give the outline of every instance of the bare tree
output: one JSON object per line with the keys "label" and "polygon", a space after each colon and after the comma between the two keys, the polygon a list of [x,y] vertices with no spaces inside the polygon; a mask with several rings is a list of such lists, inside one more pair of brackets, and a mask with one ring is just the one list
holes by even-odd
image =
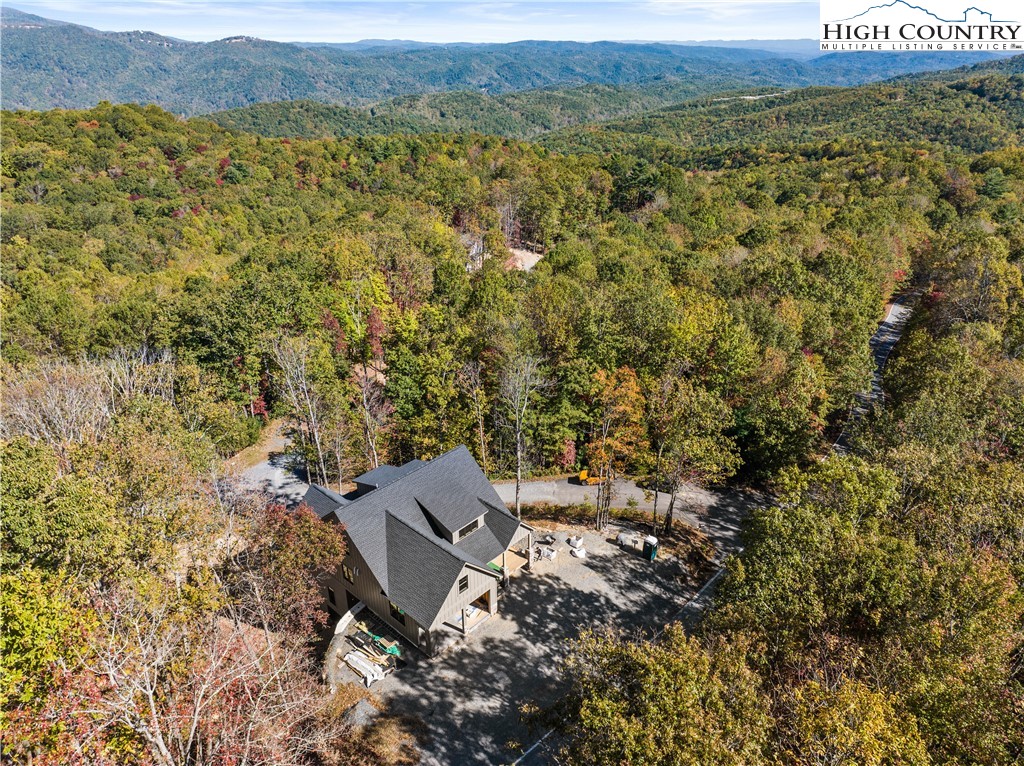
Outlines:
{"label": "bare tree", "polygon": [[365,365],[353,371],[353,380],[358,390],[357,406],[361,415],[367,460],[374,469],[380,465],[381,438],[391,418],[393,407],[384,394],[384,387],[379,375],[375,370]]}
{"label": "bare tree", "polygon": [[517,245],[519,241],[519,223],[518,219],[522,198],[518,188],[508,181],[503,180],[492,184],[491,197],[491,203],[499,214],[499,224],[507,246]]}
{"label": "bare tree", "polygon": [[485,424],[486,402],[485,393],[482,378],[482,366],[478,360],[465,363],[460,369],[458,375],[459,382],[464,391],[468,394],[473,404],[474,412],[477,422],[478,437],[481,461],[484,472],[488,473],[487,445],[485,434]]}
{"label": "bare tree", "polygon": [[90,602],[97,621],[83,665],[92,679],[76,702],[77,712],[97,737],[106,732],[129,733],[144,746],[144,760],[165,766],[220,766],[229,763],[265,766],[322,763],[320,755],[337,747],[338,723],[325,714],[332,700],[318,681],[317,655],[309,650],[319,625],[320,577],[340,564],[345,551],[340,529],[324,524],[308,509],[292,511],[226,485],[217,487],[216,503],[211,509],[222,533],[196,558],[194,572],[218,597],[196,600],[184,595],[167,580],[127,578],[117,585],[90,591]]}
{"label": "bare tree", "polygon": [[313,384],[312,355],[308,341],[304,338],[278,338],[272,345],[272,354],[279,371],[277,383],[297,422],[300,438],[311,446],[316,463],[317,481],[327,483],[327,472],[324,439],[324,426],[326,418],[326,405]]}
{"label": "bare tree", "polygon": [[165,400],[174,404],[174,391],[175,365],[173,356],[169,350],[152,351],[145,345],[132,352],[122,348],[115,349],[103,365],[111,403],[116,408],[120,403],[141,395]]}
{"label": "bare tree", "polygon": [[3,417],[0,423],[0,438],[23,436],[52,445],[62,457],[67,457],[67,448],[72,445],[100,440],[111,421],[128,401],[138,397],[159,398],[174,404],[175,363],[169,351],[154,352],[143,347],[135,351],[116,349],[108,358],[71,361],[64,359],[41,359],[6,373],[3,389]]}
{"label": "bare tree", "polygon": [[60,359],[55,360],[42,360],[14,371],[8,376],[4,386],[3,417],[0,423],[0,433],[5,439],[24,435],[34,440],[46,442],[62,452],[68,445],[99,440],[114,413],[114,405],[108,394],[105,369],[94,361],[77,363]]}
{"label": "bare tree", "polygon": [[[259,765],[307,763],[310,752],[316,750],[318,733],[313,723],[327,701],[317,684],[307,650],[289,635],[244,622],[233,609],[188,620],[177,602],[123,588],[104,592],[96,604],[103,621],[103,640],[98,642],[89,665],[96,677],[103,680],[105,693],[94,698],[86,711],[100,728],[128,730],[145,743],[151,760],[162,766],[205,766],[229,762]],[[260,609],[247,609],[250,618]]]}
{"label": "bare tree", "polygon": [[502,372],[499,389],[500,399],[506,416],[504,422],[512,432],[515,444],[516,474],[515,501],[515,512],[517,517],[521,517],[521,503],[520,499],[522,478],[526,447],[525,440],[528,412],[537,394],[549,388],[551,383],[542,373],[540,359],[523,353],[509,358]]}
{"label": "bare tree", "polygon": [[351,475],[357,461],[353,444],[359,441],[359,426],[353,422],[352,413],[345,407],[337,406],[330,415],[326,428],[326,445],[332,459],[333,466],[336,472],[338,491],[342,492],[345,477]]}

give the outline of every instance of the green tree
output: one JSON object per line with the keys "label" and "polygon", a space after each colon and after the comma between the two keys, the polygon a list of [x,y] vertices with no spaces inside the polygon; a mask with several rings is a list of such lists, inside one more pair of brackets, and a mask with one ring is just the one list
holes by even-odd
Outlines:
{"label": "green tree", "polygon": [[95,580],[119,565],[125,544],[124,531],[113,500],[100,480],[86,468],[61,476],[58,472],[58,458],[49,446],[31,443],[25,436],[0,445],[0,453],[4,468],[0,486],[0,506],[3,516],[3,562],[6,569],[31,565],[51,571],[66,570],[89,580]]}
{"label": "green tree", "polygon": [[719,483],[735,473],[740,463],[736,444],[728,434],[733,425],[732,412],[725,402],[702,387],[695,385],[678,370],[666,372],[657,382],[647,401],[649,426],[652,447],[655,454],[655,497],[653,515],[654,527],[658,527],[657,510],[659,488],[665,486],[670,496],[665,525],[670,528],[679,487],[688,482],[703,486]]}
{"label": "green tree", "polygon": [[784,761],[796,764],[821,764],[878,766],[889,765],[922,766],[931,762],[913,717],[900,712],[896,702],[883,693],[872,690],[861,682],[845,678],[827,687],[815,681],[805,682],[794,689],[784,704],[789,710],[788,735],[782,744]]}
{"label": "green tree", "polygon": [[594,428],[588,448],[588,456],[592,466],[598,467],[599,487],[596,523],[597,529],[603,529],[610,519],[610,508],[616,475],[645,459],[648,445],[644,431],[644,398],[635,373],[630,367],[622,367],[612,373],[599,370],[594,377]]}
{"label": "green tree", "polygon": [[679,625],[669,625],[660,640],[628,640],[610,634],[585,632],[571,647],[562,669],[572,685],[562,711],[561,731],[568,741],[564,754],[567,764],[592,764],[655,763],[687,765],[769,763],[767,749],[770,729],[769,702],[760,690],[757,677],[746,666],[742,649],[716,643],[706,647],[686,634]]}

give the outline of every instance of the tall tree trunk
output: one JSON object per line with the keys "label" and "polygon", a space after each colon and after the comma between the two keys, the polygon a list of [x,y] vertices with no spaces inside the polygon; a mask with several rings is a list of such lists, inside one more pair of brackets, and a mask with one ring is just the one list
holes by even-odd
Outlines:
{"label": "tall tree trunk", "polygon": [[652,534],[656,534],[658,527],[658,514],[659,488],[662,480],[661,465],[664,444],[660,444],[658,449],[656,462],[655,479],[655,485],[653,506],[652,519]]}
{"label": "tall tree trunk", "polygon": [[610,521],[610,507],[612,496],[612,487],[614,479],[613,473],[610,465],[605,464],[601,466],[600,475],[600,482],[598,486],[598,496],[596,520],[596,526],[598,530],[603,530]]}
{"label": "tall tree trunk", "polygon": [[520,496],[522,477],[522,436],[521,432],[517,432],[516,439],[516,475],[515,498],[515,511],[517,518],[521,518],[521,509]]}
{"label": "tall tree trunk", "polygon": [[343,469],[342,452],[344,448],[344,444],[338,443],[335,451],[337,470],[337,478],[339,494],[342,493],[343,485]]}
{"label": "tall tree trunk", "polygon": [[489,473],[487,457],[486,442],[484,430],[484,417],[482,408],[478,407],[478,434],[480,445],[482,466],[485,474]]}
{"label": "tall tree trunk", "polygon": [[472,401],[477,421],[478,435],[481,463],[485,474],[489,474],[485,428],[485,408],[483,386],[481,378],[481,366],[479,362],[471,362],[464,365],[460,371],[459,378],[463,386],[467,391]]}
{"label": "tall tree trunk", "polygon": [[521,507],[520,496],[525,448],[525,432],[528,410],[533,396],[541,390],[549,387],[549,382],[541,375],[539,359],[529,356],[518,356],[509,360],[503,370],[500,386],[500,394],[502,401],[511,417],[506,423],[515,436],[516,478],[516,495],[515,510],[517,517],[521,517]]}
{"label": "tall tree trunk", "polygon": [[296,416],[296,431],[299,438],[300,449],[303,462],[303,466],[307,480],[312,478],[308,456],[307,442],[304,424],[300,418]]}

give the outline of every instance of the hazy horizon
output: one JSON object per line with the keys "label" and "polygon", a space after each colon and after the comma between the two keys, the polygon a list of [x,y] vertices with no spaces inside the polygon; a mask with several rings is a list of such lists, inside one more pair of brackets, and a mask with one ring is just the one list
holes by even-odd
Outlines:
{"label": "hazy horizon", "polygon": [[149,0],[96,3],[79,0],[22,0],[7,7],[45,17],[108,31],[148,31],[180,39],[204,42],[235,36],[248,36],[288,43],[350,43],[369,39],[404,40],[431,43],[502,43],[530,40],[652,42],[718,42],[816,39],[818,2],[801,0],[644,0],[637,2],[578,0],[521,0],[468,3],[447,0],[362,2],[330,0],[275,0],[244,2],[237,0]]}

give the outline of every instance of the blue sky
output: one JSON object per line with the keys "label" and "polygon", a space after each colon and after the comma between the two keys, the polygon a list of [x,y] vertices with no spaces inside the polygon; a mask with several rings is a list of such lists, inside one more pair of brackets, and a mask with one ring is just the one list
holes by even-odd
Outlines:
{"label": "blue sky", "polygon": [[436,42],[504,42],[523,39],[594,40],[677,40],[817,38],[818,0],[640,0],[635,2],[579,0],[479,0],[473,3],[444,0],[353,2],[336,0],[16,0],[8,5],[28,12],[111,31],[146,30],[190,40],[213,40],[235,35],[248,35],[272,40],[345,42],[368,38],[407,39]]}

